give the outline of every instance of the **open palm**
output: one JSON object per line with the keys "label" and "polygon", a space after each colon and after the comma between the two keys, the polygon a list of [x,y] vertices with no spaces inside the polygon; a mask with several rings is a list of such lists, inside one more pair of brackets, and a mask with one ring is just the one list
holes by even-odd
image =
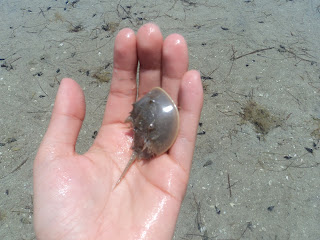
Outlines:
{"label": "open palm", "polygon": [[[137,35],[130,29],[122,29],[115,39],[113,76],[103,121],[97,137],[92,146],[84,155],[78,155],[75,151],[75,145],[85,114],[85,100],[80,86],[71,79],[63,79],[58,92],[49,127],[40,147],[34,163],[34,226],[38,240],[63,239],[171,239],[179,211],[186,189],[195,142],[196,132],[203,101],[201,80],[198,71],[188,71],[188,57],[187,46],[182,36],[175,34],[170,35],[163,41],[159,28],[153,24],[146,24],[139,29]],[[175,143],[167,153],[148,161],[139,161],[134,164],[117,188],[113,188],[130,157],[132,140],[128,126],[124,121],[128,116],[136,99],[137,89],[140,97],[157,85],[166,90],[179,107],[180,117],[180,129]],[[138,60],[140,65],[139,74],[139,87],[136,82],[137,66]]]}

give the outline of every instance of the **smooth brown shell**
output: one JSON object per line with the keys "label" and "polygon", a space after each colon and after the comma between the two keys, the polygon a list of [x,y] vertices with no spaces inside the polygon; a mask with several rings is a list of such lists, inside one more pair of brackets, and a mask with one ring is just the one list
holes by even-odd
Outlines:
{"label": "smooth brown shell", "polygon": [[147,160],[165,153],[173,144],[178,134],[179,126],[179,112],[174,102],[168,94],[160,87],[154,88],[138,101],[133,104],[133,109],[130,113],[130,115],[125,122],[131,122],[134,133],[132,146],[133,152],[126,166],[115,185],[114,188],[120,183],[136,159],[145,159]]}
{"label": "smooth brown shell", "polygon": [[177,137],[179,126],[179,112],[174,102],[168,94],[160,87],[154,88],[138,101],[133,104],[133,108],[127,121],[131,121],[134,132],[133,144],[132,149],[136,154],[138,159],[149,159],[162,154],[168,150],[172,145]]}

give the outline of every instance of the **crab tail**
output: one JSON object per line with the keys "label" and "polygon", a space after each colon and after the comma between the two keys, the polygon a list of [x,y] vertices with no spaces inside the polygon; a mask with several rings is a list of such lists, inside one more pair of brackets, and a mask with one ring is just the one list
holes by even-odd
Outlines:
{"label": "crab tail", "polygon": [[132,154],[130,159],[122,173],[118,180],[113,188],[113,190],[118,186],[121,181],[125,176],[128,171],[137,158],[137,153],[134,151]]}

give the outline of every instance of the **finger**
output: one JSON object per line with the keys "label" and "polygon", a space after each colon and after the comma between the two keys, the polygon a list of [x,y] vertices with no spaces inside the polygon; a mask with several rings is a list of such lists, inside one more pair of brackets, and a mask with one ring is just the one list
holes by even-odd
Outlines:
{"label": "finger", "polygon": [[103,121],[102,125],[118,122],[123,122],[129,114],[132,109],[132,104],[136,98],[136,79],[137,63],[136,42],[136,38],[134,32],[130,29],[126,28],[121,30],[118,34],[115,40],[114,53],[114,66],[112,80],[109,94]]}
{"label": "finger", "polygon": [[139,30],[137,34],[137,50],[140,67],[139,72],[139,97],[143,96],[154,87],[160,86],[161,74],[161,55],[163,39],[161,32],[158,26],[151,23],[149,23],[142,26]]}
{"label": "finger", "polygon": [[69,78],[66,78],[61,81],[59,89],[56,98],[51,118],[48,129],[43,140],[42,145],[46,145],[46,147],[55,148],[51,149],[51,153],[58,155],[65,155],[74,153],[76,141],[85,116],[85,98],[82,90],[80,86],[73,80]]}
{"label": "finger", "polygon": [[189,172],[193,156],[196,138],[197,128],[203,103],[203,90],[199,72],[194,70],[190,70],[183,77],[179,94],[180,120],[180,127],[177,139],[172,147],[169,152],[169,155],[178,162],[178,164],[184,168],[188,172]]}
{"label": "finger", "polygon": [[162,86],[169,94],[177,104],[178,94],[182,77],[187,72],[188,68],[188,52],[187,45],[184,39],[181,35],[177,34],[173,34],[168,36],[165,40],[163,44],[162,58]]}

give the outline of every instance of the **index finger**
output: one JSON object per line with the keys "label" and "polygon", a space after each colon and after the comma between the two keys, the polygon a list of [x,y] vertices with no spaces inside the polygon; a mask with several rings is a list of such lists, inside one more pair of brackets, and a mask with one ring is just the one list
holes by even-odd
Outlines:
{"label": "index finger", "polygon": [[137,92],[136,76],[137,68],[136,37],[134,32],[130,29],[126,28],[120,31],[117,36],[115,40],[114,53],[114,67],[112,76],[112,80],[107,103],[103,121],[102,125],[110,124],[111,123],[124,122],[129,113],[132,109],[132,103],[135,101]]}

